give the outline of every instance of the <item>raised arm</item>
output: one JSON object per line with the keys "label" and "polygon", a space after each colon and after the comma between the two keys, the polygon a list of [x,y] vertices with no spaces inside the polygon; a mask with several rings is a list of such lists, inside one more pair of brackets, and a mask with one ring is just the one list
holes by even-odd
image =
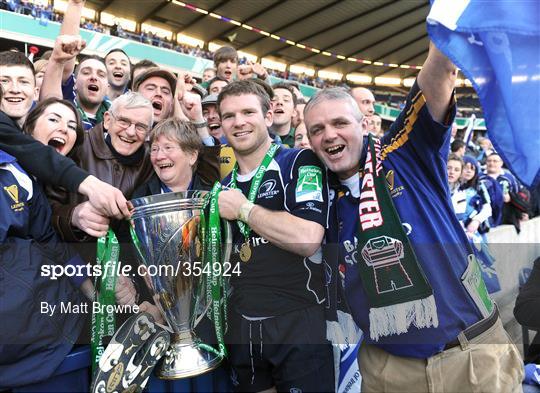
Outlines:
{"label": "raised arm", "polygon": [[430,44],[428,56],[422,67],[417,79],[418,84],[424,95],[428,109],[433,119],[440,123],[444,123],[451,101],[457,75],[457,70],[453,63],[431,43]]}
{"label": "raised arm", "polygon": [[[80,34],[80,24],[82,13],[83,7],[84,9],[85,0],[69,0],[68,4],[60,30],[60,35],[77,36]],[[75,57],[65,63],[63,70],[62,82],[65,82],[73,73],[75,66]]]}
{"label": "raised arm", "polygon": [[62,89],[63,75],[66,65],[73,61],[80,52],[85,47],[85,43],[80,36],[66,35],[59,35],[56,39],[54,47],[47,67],[43,79],[42,86],[40,90],[40,101],[49,97],[63,98]]}

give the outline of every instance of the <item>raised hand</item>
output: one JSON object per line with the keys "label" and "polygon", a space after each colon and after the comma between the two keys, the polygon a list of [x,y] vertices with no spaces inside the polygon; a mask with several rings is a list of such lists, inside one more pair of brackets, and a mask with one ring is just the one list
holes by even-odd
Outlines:
{"label": "raised hand", "polygon": [[56,63],[63,64],[75,58],[86,46],[86,42],[78,35],[59,35],[56,39],[52,54],[51,55],[51,61]]}

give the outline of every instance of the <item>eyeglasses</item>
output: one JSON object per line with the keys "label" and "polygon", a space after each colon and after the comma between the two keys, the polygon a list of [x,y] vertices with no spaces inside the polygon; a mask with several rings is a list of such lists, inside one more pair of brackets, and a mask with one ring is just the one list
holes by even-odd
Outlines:
{"label": "eyeglasses", "polygon": [[153,156],[157,155],[159,151],[161,151],[165,154],[168,155],[174,151],[181,148],[179,147],[181,146],[168,145],[161,147],[157,145],[153,145],[150,150],[150,154]]}
{"label": "eyeglasses", "polygon": [[146,134],[149,130],[149,126],[142,123],[137,123],[130,120],[126,118],[120,116],[116,116],[111,112],[109,112],[111,116],[115,119],[116,123],[123,129],[127,129],[133,125],[134,125],[136,132],[140,133],[141,134]]}

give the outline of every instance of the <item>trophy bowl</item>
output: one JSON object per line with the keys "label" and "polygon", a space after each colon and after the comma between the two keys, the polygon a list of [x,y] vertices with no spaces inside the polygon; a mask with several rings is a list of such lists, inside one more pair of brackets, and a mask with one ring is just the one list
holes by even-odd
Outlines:
{"label": "trophy bowl", "polygon": [[223,358],[200,346],[201,342],[194,332],[197,318],[202,316],[207,305],[203,303],[204,296],[200,296],[202,283],[201,274],[196,275],[194,266],[201,263],[201,249],[202,239],[199,239],[199,229],[200,215],[204,205],[206,192],[202,191],[185,191],[154,195],[135,199],[131,201],[134,207],[131,222],[136,237],[134,241],[140,261],[147,273],[143,277],[157,305],[172,331],[171,343],[157,373],[158,377],[164,379],[175,379],[186,378],[202,374],[216,368]]}

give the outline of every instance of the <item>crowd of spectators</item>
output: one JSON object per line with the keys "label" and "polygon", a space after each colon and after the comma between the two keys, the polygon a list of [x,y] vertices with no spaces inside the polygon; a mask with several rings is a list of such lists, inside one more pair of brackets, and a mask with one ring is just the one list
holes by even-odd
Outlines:
{"label": "crowd of spectators", "polygon": [[[109,26],[90,20],[81,20],[81,27],[88,30],[132,40],[157,47],[173,50],[184,54],[209,60],[213,60],[213,53],[198,46],[194,47],[176,42],[169,38],[160,36],[150,31],[143,31],[139,33],[125,29],[119,24]],[[64,15],[55,11],[50,4],[46,7],[32,3],[27,0],[0,0],[0,8],[32,16],[37,19],[51,20],[61,23]],[[304,73],[299,74],[289,71],[269,70],[269,74],[275,77],[318,88],[347,86],[344,82],[335,80],[326,80],[316,76],[311,76]],[[478,117],[482,116],[480,107],[477,98],[470,96],[458,97],[459,108],[464,108],[458,112],[458,117],[469,116],[474,113]],[[376,94],[377,101],[393,108],[402,109],[406,98],[406,94],[390,93]]]}
{"label": "crowd of spectators", "polygon": [[[4,52],[0,54],[0,67],[4,67],[2,114],[17,136],[22,130],[43,144],[53,147],[58,153],[72,158],[87,176],[109,182],[127,198],[190,189],[210,189],[213,183],[223,178],[235,165],[218,110],[218,93],[235,80],[249,80],[256,83],[243,82],[262,93],[273,110],[271,121],[265,124],[273,141],[277,144],[310,149],[303,117],[306,100],[299,91],[298,82],[318,87],[345,86],[341,81],[324,81],[317,77],[267,70],[259,64],[253,64],[240,59],[234,48],[225,46],[212,53],[199,48],[182,45],[148,32],[136,34],[116,25],[109,27],[85,20],[79,25],[78,18],[65,18],[64,33],[58,37],[49,56],[32,63],[22,53]],[[454,127],[447,169],[448,181],[455,212],[471,242],[486,245],[485,233],[500,224],[512,224],[519,231],[522,223],[538,213],[531,201],[531,193],[505,168],[501,158],[485,135],[468,134]],[[68,266],[95,259],[95,238],[105,236],[110,225],[127,238],[129,229],[113,219],[121,213],[99,210],[90,195],[84,196],[75,192],[81,188],[43,180],[51,211],[39,184],[24,173],[26,185],[31,184],[41,203],[28,203],[28,209],[38,207],[47,213],[41,220],[44,227],[44,235],[55,241],[72,241],[76,252],[56,256]],[[112,48],[103,59],[95,56],[81,57],[75,69],[75,59],[84,45],[79,34],[80,27],[212,60],[215,66],[204,71],[202,84],[198,86],[189,74],[174,75],[147,59],[135,64],[121,48]],[[383,137],[382,120],[375,112],[374,103],[378,101],[400,109],[404,104],[402,95],[382,91],[375,96],[367,89],[358,87],[349,91],[369,125],[366,131]],[[115,293],[118,304],[129,305],[139,304],[159,320],[160,315],[139,290],[145,283],[119,276]],[[54,12],[50,6],[44,8],[22,0],[1,0],[1,8],[42,19],[62,21],[62,15]],[[12,366],[6,388],[30,383],[30,363],[17,365],[35,354],[19,353],[0,360]],[[84,281],[75,283],[68,297],[93,299],[96,289],[86,276]],[[67,315],[63,324],[72,331],[73,343],[83,328],[78,316]],[[16,158],[24,168],[49,162],[27,154]],[[37,250],[34,261],[36,268],[46,262],[48,255]],[[57,351],[49,365],[55,370],[65,354]],[[269,74],[290,82],[267,85]],[[34,103],[34,80],[41,89],[40,102]],[[39,333],[40,321],[27,323],[33,335]],[[36,367],[38,381],[50,377],[42,367]],[[61,341],[58,332],[42,332],[50,335],[54,344]],[[487,250],[481,263],[489,267],[492,261]],[[70,7],[80,15],[82,4],[70,2]],[[15,323],[9,330],[9,336],[17,337],[19,332]],[[13,188],[11,177],[6,177],[4,190]],[[101,195],[110,195],[111,189],[94,188]],[[55,301],[59,299],[48,284],[47,292]],[[5,210],[14,218],[12,211],[19,205],[10,205]],[[34,161],[26,165],[22,160],[30,156]],[[22,78],[26,80],[22,88],[15,81]],[[42,350],[38,339],[36,353]],[[498,289],[488,284],[491,293]],[[37,233],[25,234],[27,240]],[[23,196],[30,201],[32,193]]]}
{"label": "crowd of spectators", "polygon": [[487,233],[489,229],[502,224],[514,225],[519,234],[521,223],[539,214],[537,196],[521,184],[513,173],[505,167],[501,156],[497,153],[487,135],[478,133],[470,135],[465,135],[467,130],[458,131],[455,127],[455,132],[451,142],[451,154],[449,161],[458,161],[461,170],[459,179],[454,183],[455,190],[464,190],[471,186],[471,177],[479,180],[475,184],[476,189],[484,204],[491,204],[491,213],[479,223],[481,233]]}

